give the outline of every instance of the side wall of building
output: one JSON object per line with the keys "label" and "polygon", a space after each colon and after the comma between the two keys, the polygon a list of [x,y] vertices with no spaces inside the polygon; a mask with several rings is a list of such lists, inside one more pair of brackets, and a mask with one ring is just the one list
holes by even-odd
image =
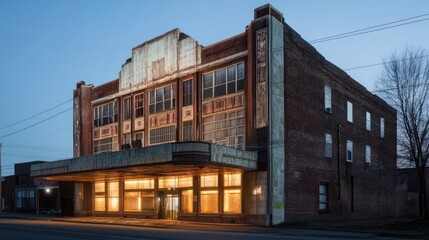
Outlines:
{"label": "side wall of building", "polygon": [[[391,217],[394,212],[394,185],[396,165],[396,112],[383,101],[370,93],[341,70],[326,60],[312,47],[287,25],[285,25],[285,60],[286,104],[285,108],[286,116],[286,171],[285,175],[286,207],[286,221],[298,221],[347,218]],[[319,191],[320,183],[327,187],[328,208],[323,210],[320,209]],[[329,109],[325,109],[324,102],[325,98],[324,89],[328,85],[332,91],[331,100],[333,106]],[[326,134],[330,134],[332,138],[332,154],[329,158],[325,156],[325,142]],[[346,153],[347,141],[352,142],[352,162],[346,161]],[[347,121],[347,102],[353,103],[352,122]],[[380,137],[380,117],[385,119],[385,137]],[[365,162],[366,146],[370,146],[371,160],[369,164]],[[366,111],[371,114],[370,122],[371,130],[366,130]]]}

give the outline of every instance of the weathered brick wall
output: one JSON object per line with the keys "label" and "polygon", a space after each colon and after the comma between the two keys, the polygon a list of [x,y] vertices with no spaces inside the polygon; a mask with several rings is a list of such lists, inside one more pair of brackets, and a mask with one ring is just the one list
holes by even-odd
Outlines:
{"label": "weathered brick wall", "polygon": [[94,100],[108,96],[113,94],[118,93],[119,89],[119,80],[117,79],[112,81],[111,81],[96,87],[92,89],[92,100]]}
{"label": "weathered brick wall", "polygon": [[247,50],[247,39],[245,34],[240,34],[235,36],[206,47],[202,48],[201,53],[201,63],[204,64],[235,54]]}
{"label": "weathered brick wall", "polygon": [[[375,217],[381,217],[394,215],[394,182],[396,166],[396,112],[383,101],[369,92],[341,70],[323,58],[319,53],[288,26],[284,27],[285,35],[285,80],[286,104],[285,108],[286,118],[286,163],[285,180],[286,202],[285,207],[286,221],[298,221],[322,219],[332,219],[340,217],[354,218]],[[329,213],[319,213],[319,182],[329,182]],[[332,87],[332,113],[324,112],[324,87],[326,83]],[[325,132],[333,135],[333,157],[329,158],[324,156]],[[353,140],[353,163],[346,163],[346,139]],[[372,162],[370,166],[365,165],[365,147],[368,143],[372,148]],[[353,123],[347,123],[347,101],[351,101],[353,105]],[[385,117],[385,139],[380,139],[380,117]],[[371,112],[371,131],[366,131],[366,111]],[[341,196],[339,201],[338,166],[338,148],[339,146]],[[340,139],[338,143],[338,125],[341,125],[340,131]],[[353,180],[353,201],[351,190]]]}

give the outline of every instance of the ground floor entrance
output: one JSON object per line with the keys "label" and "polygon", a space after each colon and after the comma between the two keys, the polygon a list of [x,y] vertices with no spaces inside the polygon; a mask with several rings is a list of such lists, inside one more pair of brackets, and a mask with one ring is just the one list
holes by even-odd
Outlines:
{"label": "ground floor entrance", "polygon": [[160,206],[161,218],[164,219],[176,220],[178,216],[179,208],[179,196],[176,194],[163,194],[160,198]]}

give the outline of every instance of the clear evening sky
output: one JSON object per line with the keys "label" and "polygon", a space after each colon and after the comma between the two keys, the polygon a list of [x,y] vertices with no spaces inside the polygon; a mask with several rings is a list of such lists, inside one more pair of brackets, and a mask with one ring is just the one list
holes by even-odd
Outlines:
{"label": "clear evening sky", "polygon": [[[37,160],[58,160],[72,157],[72,105],[71,98],[77,82],[83,80],[96,86],[117,78],[122,64],[131,57],[131,48],[177,27],[206,46],[245,31],[246,26],[253,18],[253,10],[269,2],[266,0],[246,0],[174,1],[158,0],[154,1],[130,0],[0,0],[0,142],[2,146],[2,176],[13,174],[13,164]],[[284,14],[286,22],[308,41],[429,13],[429,1],[425,0],[312,0],[271,0],[271,4]],[[336,40],[312,44],[326,59],[343,69],[378,63],[395,51],[400,51],[409,45],[429,49],[429,21],[420,21],[412,24]],[[353,78],[372,91],[383,66],[377,66],[347,71]],[[6,137],[1,137],[28,127],[28,129]],[[52,116],[56,116],[35,126],[31,126]],[[49,111],[44,111],[60,104],[63,104]],[[27,121],[21,121],[35,115]]]}

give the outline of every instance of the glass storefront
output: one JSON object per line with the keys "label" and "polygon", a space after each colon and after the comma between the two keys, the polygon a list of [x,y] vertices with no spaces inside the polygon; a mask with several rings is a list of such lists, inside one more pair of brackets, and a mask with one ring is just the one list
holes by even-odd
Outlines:
{"label": "glass storefront", "polygon": [[[175,219],[182,214],[192,214],[196,213],[207,214],[241,214],[242,210],[242,174],[228,172],[221,175],[217,174],[206,174],[198,176],[185,175],[183,176],[173,176],[154,178],[129,179],[122,181],[117,180],[109,181],[98,181],[94,183],[94,212],[120,212],[144,215],[147,214],[167,219]],[[219,199],[223,199],[221,203]]]}

